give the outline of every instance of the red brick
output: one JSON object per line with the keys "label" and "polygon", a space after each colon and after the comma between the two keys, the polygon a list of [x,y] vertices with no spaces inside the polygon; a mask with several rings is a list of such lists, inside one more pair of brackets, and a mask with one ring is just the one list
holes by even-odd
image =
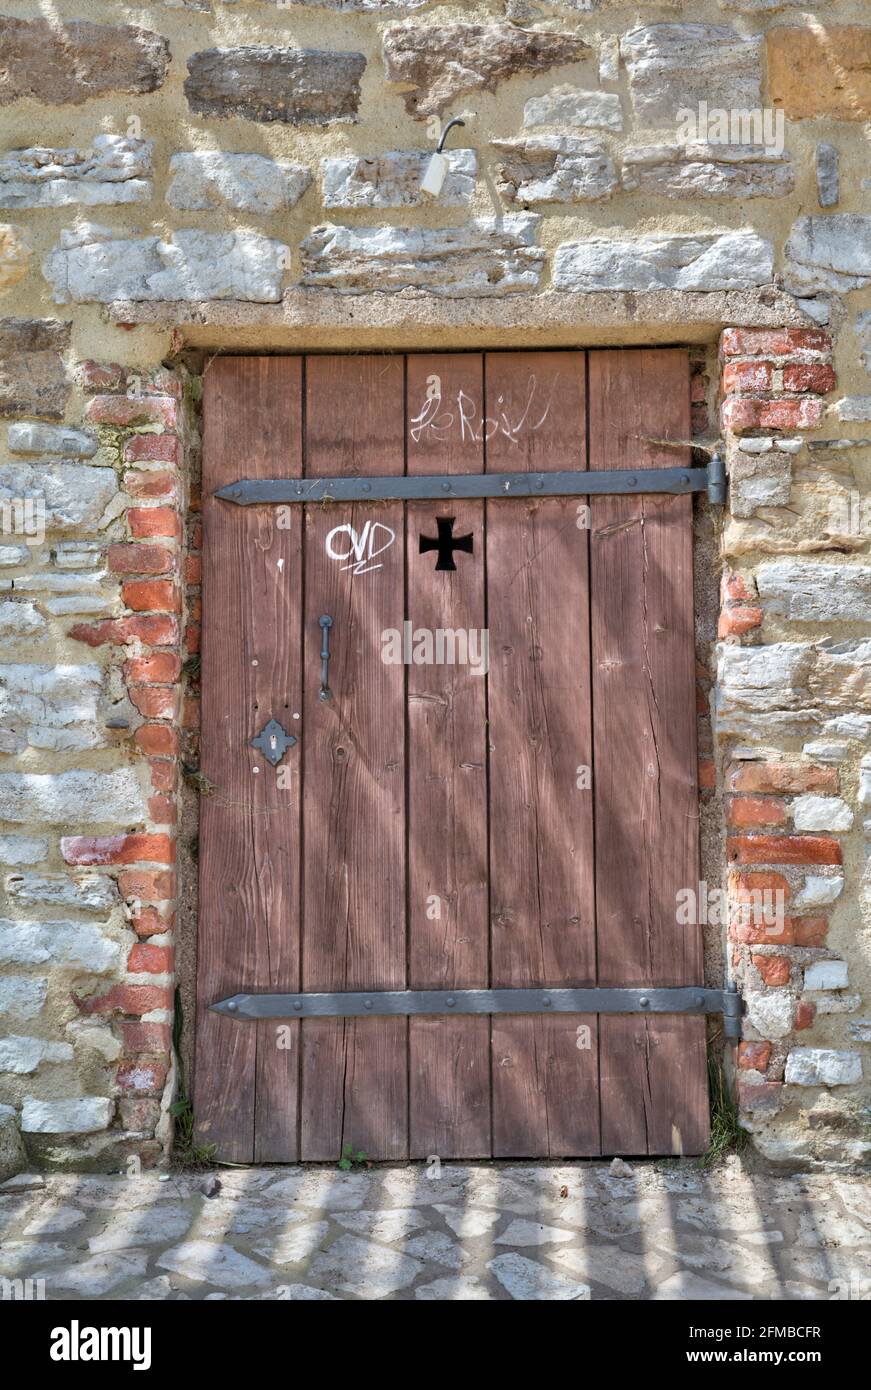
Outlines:
{"label": "red brick", "polygon": [[138,498],[173,498],[177,496],[178,486],[177,478],[171,474],[163,472],[144,472],[130,471],[125,473],[123,479],[125,490],[132,496]]}
{"label": "red brick", "polygon": [[722,379],[722,389],[725,394],[738,391],[745,392],[771,391],[773,381],[773,368],[769,362],[738,361],[728,363],[723,370]]}
{"label": "red brick", "polygon": [[748,894],[783,894],[783,902],[788,899],[790,890],[788,880],[781,874],[768,870],[753,870],[749,871],[731,870],[729,876],[729,888],[739,899]]}
{"label": "red brick", "polygon": [[118,1026],[125,1053],[129,1055],[162,1053],[169,1050],[171,1043],[171,1029],[168,1024],[149,1022],[120,1022]]}
{"label": "red brick", "polygon": [[151,761],[149,765],[151,773],[151,785],[156,791],[165,792],[174,792],[176,782],[176,766],[174,758],[163,761]]}
{"label": "red brick", "polygon": [[729,936],[731,940],[748,945],[762,944],[788,946],[817,947],[825,945],[828,931],[828,920],[820,917],[801,917],[783,916],[781,923],[752,922],[740,920],[730,923]]}
{"label": "red brick", "polygon": [[151,611],[155,612],[178,613],[181,607],[179,590],[173,581],[164,579],[126,581],[122,585],[123,600],[127,607],[137,612]]}
{"label": "red brick", "polygon": [[786,957],[762,955],[758,953],[751,953],[751,960],[765,983],[770,986],[783,986],[789,983],[790,977],[790,961]]}
{"label": "red brick", "polygon": [[171,396],[179,402],[182,398],[182,383],[180,379],[173,371],[166,369],[160,369],[154,373],[147,388],[156,393]]}
{"label": "red brick", "polygon": [[117,543],[109,546],[108,555],[108,567],[113,573],[128,574],[163,574],[174,571],[176,558],[175,554],[165,546],[142,543]]}
{"label": "red brick", "polygon": [[185,638],[185,646],[186,654],[191,655],[195,655],[200,652],[201,642],[201,630],[198,624],[189,622],[186,629]]}
{"label": "red brick", "polygon": [[706,376],[700,372],[694,372],[691,378],[691,402],[697,403],[705,401],[707,392],[708,381]]}
{"label": "red brick", "polygon": [[134,436],[124,441],[123,456],[125,462],[130,463],[149,461],[178,464],[180,460],[180,442],[176,435],[170,433],[160,434],[143,434]]}
{"label": "red brick", "polygon": [[745,945],[778,945],[782,946],[795,944],[791,918],[784,917],[781,922],[759,922],[739,920],[730,923],[728,935],[730,940]]}
{"label": "red brick", "polygon": [[144,1096],[159,1095],[162,1091],[167,1076],[167,1064],[155,1061],[138,1059],[126,1059],[119,1064],[116,1076],[116,1083],[119,1089],[137,1093]]}
{"label": "red brick", "polygon": [[749,1042],[743,1041],[738,1045],[737,1058],[737,1066],[743,1070],[756,1070],[760,1072],[764,1072],[769,1063],[772,1047],[770,1042]]}
{"label": "red brick", "polygon": [[785,907],[789,897],[789,884],[783,875],[764,871],[741,872],[732,870],[729,875],[729,889],[732,920],[729,930],[730,940],[748,943],[784,943]]}
{"label": "red brick", "polygon": [[185,578],[187,585],[200,585],[202,577],[202,560],[200,555],[195,555],[191,554],[186,557],[184,569]]}
{"label": "red brick", "polygon": [[[123,1126],[133,1134],[152,1134],[160,1117],[160,1100],[148,1100],[144,1097],[123,1096],[118,1102],[118,1112]],[[153,1160],[143,1163],[143,1167],[148,1168],[153,1167]],[[137,1151],[137,1156],[141,1158],[142,1154]]]}
{"label": "red brick", "polygon": [[134,397],[123,395],[99,395],[92,397],[85,407],[84,418],[90,422],[127,428],[142,423],[158,423],[168,430],[174,430],[178,424],[177,402],[171,397],[142,394]]}
{"label": "red brick", "polygon": [[180,539],[182,530],[180,518],[176,510],[170,507],[150,507],[146,508],[131,508],[127,514],[131,535],[137,538],[150,538],[163,537]]}
{"label": "red brick", "polygon": [[115,363],[103,364],[90,359],[77,363],[74,374],[76,379],[86,393],[105,392],[120,390],[126,385],[126,370],[121,364]]}
{"label": "red brick", "polygon": [[806,353],[815,354],[831,353],[832,339],[829,333],[820,329],[799,328],[765,329],[743,328],[728,328],[722,333],[720,341],[720,354],[722,358],[744,357],[754,355],[777,358],[800,356]]}
{"label": "red brick", "polygon": [[132,946],[128,957],[127,968],[129,973],[172,974],[174,967],[174,953],[172,947],[161,946],[139,941]]}
{"label": "red brick", "polygon": [[826,944],[829,925],[828,919],[823,917],[796,917],[791,920],[796,945],[806,947],[820,947]]}
{"label": "red brick", "polygon": [[190,544],[192,549],[198,551],[202,549],[202,538],[203,530],[201,521],[197,521],[192,528]]}
{"label": "red brick", "polygon": [[729,825],[741,828],[785,825],[787,820],[785,807],[782,801],[771,797],[748,796],[727,798],[726,818]]}
{"label": "red brick", "polygon": [[739,1080],[738,1087],[738,1096],[741,1109],[758,1111],[775,1112],[781,1108],[783,1102],[782,1098],[783,1086],[780,1082],[745,1083]]}
{"label": "red brick", "polygon": [[131,702],[145,719],[161,719],[172,720],[176,718],[178,705],[178,692],[174,687],[147,686],[131,686],[128,691]]}
{"label": "red brick", "polygon": [[190,730],[196,730],[200,728],[201,710],[200,700],[197,698],[189,697],[184,700],[183,707],[182,724],[183,728]]}
{"label": "red brick", "polygon": [[137,745],[144,753],[154,756],[172,757],[178,752],[178,740],[176,731],[167,725],[151,724],[143,724],[135,731],[134,740]]}
{"label": "red brick", "polygon": [[139,684],[170,684],[176,682],[180,674],[181,666],[180,656],[170,652],[159,652],[142,657],[132,658],[124,663],[123,670],[125,682]]}
{"label": "red brick", "polygon": [[118,880],[121,897],[141,899],[152,902],[157,902],[173,899],[176,894],[176,877],[173,872],[138,869],[128,869],[120,872]]}
{"label": "red brick", "polygon": [[716,786],[716,770],[714,761],[711,759],[699,759],[698,766],[698,785],[701,790],[713,790]]}
{"label": "red brick", "polygon": [[730,397],[721,406],[721,422],[724,429],[737,432],[755,428],[785,430],[804,430],[816,428],[822,420],[823,404],[820,400],[810,397],[765,400],[753,397]]}
{"label": "red brick", "polygon": [[835,768],[818,765],[769,761],[765,762],[747,761],[731,765],[727,771],[727,783],[729,790],[736,792],[795,794],[807,792],[837,792],[839,788],[838,772]]}
{"label": "red brick", "polygon": [[756,627],[760,626],[763,620],[763,610],[758,607],[744,607],[735,605],[722,610],[718,624],[718,637],[723,638],[734,635],[742,635]]}
{"label": "red brick", "polygon": [[836,374],[830,365],[817,363],[809,364],[793,364],[785,365],[783,372],[784,390],[800,392],[805,391],[825,395],[836,387]]}
{"label": "red brick", "polygon": [[118,984],[102,995],[94,995],[86,998],[74,997],[79,1008],[84,1014],[105,1013],[120,1013],[130,1015],[141,1015],[157,1009],[171,1009],[173,1001],[173,994],[170,988],[151,985]]}
{"label": "red brick", "polygon": [[816,1012],[816,1005],[809,1001],[799,1001],[796,1007],[794,1018],[794,1027],[795,1031],[803,1031],[812,1027],[815,1020]]}
{"label": "red brick", "polygon": [[179,639],[178,625],[175,617],[151,615],[108,620],[94,624],[80,623],[70,629],[70,636],[92,647],[108,644],[124,645],[137,640],[151,646],[176,646]]}
{"label": "red brick", "polygon": [[734,862],[749,864],[839,864],[843,863],[841,845],[829,836],[805,834],[807,835],[755,836],[734,837],[727,842],[728,857]]}
{"label": "red brick", "polygon": [[66,863],[76,865],[124,865],[141,862],[147,862],[168,864],[175,861],[175,841],[165,834],[136,833],[132,834],[103,837],[62,837],[60,841],[61,853]]}
{"label": "red brick", "polygon": [[710,419],[707,404],[702,404],[696,403],[691,406],[691,433],[693,438],[697,438],[707,436],[709,429],[709,423]]}
{"label": "red brick", "polygon": [[174,922],[174,913],[163,917],[155,907],[144,907],[140,913],[133,917],[131,925],[138,936],[146,938],[150,936],[164,934],[172,929]]}
{"label": "red brick", "polygon": [[147,803],[149,819],[157,825],[174,825],[177,820],[177,809],[175,801],[170,797],[159,795],[149,798]]}
{"label": "red brick", "polygon": [[736,571],[726,571],[723,575],[721,581],[721,602],[726,603],[733,603],[744,604],[751,603],[758,597],[754,586],[750,586],[744,576]]}

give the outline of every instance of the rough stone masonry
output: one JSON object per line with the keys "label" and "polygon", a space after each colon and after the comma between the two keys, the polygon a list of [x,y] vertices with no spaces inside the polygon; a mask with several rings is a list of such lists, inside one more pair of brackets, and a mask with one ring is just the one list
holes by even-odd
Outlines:
{"label": "rough stone masonry", "polygon": [[[866,124],[871,117],[871,20],[864,0],[472,0],[154,0],[131,7],[109,0],[0,0],[0,587],[0,873],[0,1178],[28,1165],[116,1169],[132,1154],[151,1166],[165,1161],[179,1071],[172,1041],[176,956],[184,995],[195,945],[195,827],[181,792],[180,763],[196,763],[199,546],[197,475],[199,381],[214,351],[673,343],[691,346],[694,432],[702,452],[723,435],[732,489],[725,518],[698,505],[699,735],[705,883],[729,889],[729,919],[707,925],[708,982],[737,978],[748,1002],[742,1042],[725,1056],[745,1124],[762,1155],[792,1165],[854,1168],[867,1160],[871,1022],[867,846],[871,833],[871,195]],[[420,192],[420,177],[442,121],[464,118],[448,144],[450,172],[439,200]],[[775,925],[744,910],[763,895],[783,895]],[[709,592],[721,588],[718,633]]]}

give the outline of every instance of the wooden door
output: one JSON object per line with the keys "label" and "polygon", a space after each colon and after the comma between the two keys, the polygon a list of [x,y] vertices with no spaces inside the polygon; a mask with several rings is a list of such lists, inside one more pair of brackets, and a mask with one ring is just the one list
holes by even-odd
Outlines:
{"label": "wooden door", "polygon": [[[702,978],[700,931],[676,924],[677,891],[698,883],[691,498],[666,496],[331,503],[237,507],[212,495],[241,477],[370,476],[663,467],[687,463],[685,451],[655,442],[688,437],[689,366],[682,350],[215,358],[205,378],[202,770],[217,790],[202,802],[195,1112],[197,1135],[227,1161],[336,1160],[347,1143],[377,1159],[566,1156],[698,1152],[708,1143],[704,1019],[677,1015],[509,1015],[247,1021],[214,1014],[207,1006],[233,993],[698,984]],[[250,743],[272,717],[299,740],[273,768]],[[329,698],[321,699],[321,616],[330,616]]]}

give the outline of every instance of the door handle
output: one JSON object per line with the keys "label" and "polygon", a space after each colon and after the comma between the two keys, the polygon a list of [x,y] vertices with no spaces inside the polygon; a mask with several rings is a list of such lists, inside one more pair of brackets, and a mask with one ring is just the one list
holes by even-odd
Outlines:
{"label": "door handle", "polygon": [[321,662],[321,688],[318,697],[323,701],[329,699],[332,693],[329,688],[328,679],[330,653],[329,646],[329,632],[334,620],[328,615],[322,615],[319,619],[319,625],[322,631]]}

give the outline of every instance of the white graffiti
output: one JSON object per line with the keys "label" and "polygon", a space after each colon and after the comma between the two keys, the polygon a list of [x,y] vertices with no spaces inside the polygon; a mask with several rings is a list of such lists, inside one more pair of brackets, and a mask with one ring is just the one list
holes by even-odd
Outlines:
{"label": "white graffiti", "polygon": [[[352,524],[346,523],[333,528],[326,537],[325,546],[327,555],[334,560],[347,561],[342,566],[343,570],[351,569],[356,576],[382,567],[383,562],[373,563],[376,556],[381,554],[395,542],[396,534],[391,528],[381,523],[366,521],[359,537]],[[384,532],[387,538],[379,544],[375,532]],[[343,536],[347,537],[346,544],[337,539]]]}
{"label": "white graffiti", "polygon": [[555,380],[548,399],[542,406],[535,375],[530,376],[525,404],[520,414],[513,417],[509,414],[503,394],[497,397],[493,408],[496,413],[483,416],[474,399],[460,388],[453,403],[443,397],[441,379],[435,374],[427,378],[427,387],[421,411],[409,422],[411,439],[417,444],[424,438],[439,441],[458,431],[462,442],[469,440],[476,442],[488,441],[500,433],[513,444],[519,444],[522,434],[538,432],[548,417],[559,380]]}

